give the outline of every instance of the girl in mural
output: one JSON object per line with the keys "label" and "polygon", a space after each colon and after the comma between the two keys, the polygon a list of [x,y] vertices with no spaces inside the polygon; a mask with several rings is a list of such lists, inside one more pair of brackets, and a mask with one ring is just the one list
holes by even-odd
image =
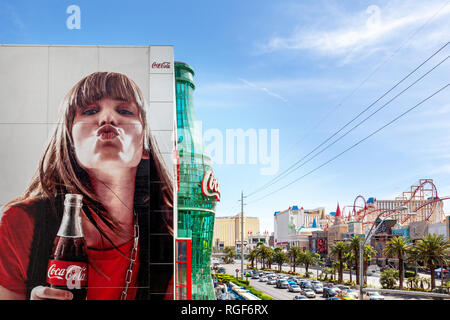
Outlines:
{"label": "girl in mural", "polygon": [[[172,184],[147,124],[146,105],[141,91],[135,83],[125,75],[111,72],[96,72],[80,80],[68,93],[62,103],[60,119],[39,164],[37,171],[23,195],[6,205],[0,223],[0,299],[72,299],[70,291],[50,288],[46,285],[47,263],[62,216],[64,195],[70,193],[83,195],[82,224],[88,250],[89,267],[87,299],[130,299],[173,298],[171,284],[173,264],[172,240]],[[126,278],[129,274],[132,249],[138,252],[136,263],[132,264],[131,279],[127,292],[123,295]],[[167,263],[165,267],[151,269],[154,261]],[[153,237],[150,248],[150,237],[152,233],[164,234],[168,236]]]}

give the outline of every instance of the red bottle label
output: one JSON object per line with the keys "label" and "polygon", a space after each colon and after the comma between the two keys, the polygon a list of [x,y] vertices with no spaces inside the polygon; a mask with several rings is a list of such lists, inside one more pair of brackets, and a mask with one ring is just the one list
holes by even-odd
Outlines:
{"label": "red bottle label", "polygon": [[49,260],[48,268],[47,273],[47,281],[50,285],[61,286],[65,286],[69,289],[79,289],[87,286],[88,274],[88,268],[87,263],[83,262],[76,262],[53,260]]}

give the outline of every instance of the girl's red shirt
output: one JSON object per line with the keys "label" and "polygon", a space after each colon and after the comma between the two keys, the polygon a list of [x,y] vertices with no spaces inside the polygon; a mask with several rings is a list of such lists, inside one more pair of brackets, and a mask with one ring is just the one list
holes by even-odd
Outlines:
{"label": "girl's red shirt", "polygon": [[[26,286],[27,272],[34,228],[34,221],[32,216],[23,209],[16,207],[12,207],[5,211],[0,221],[0,286],[17,293],[26,295]],[[133,244],[133,239],[118,248],[125,254],[121,255],[116,249],[100,250],[92,249],[88,248],[89,269],[88,278],[88,289],[87,300],[119,300],[125,284],[125,276],[130,264],[129,256],[130,257]],[[127,293],[127,300],[134,300],[137,292],[137,276],[139,269],[139,253],[133,268],[133,277]],[[171,291],[172,283],[167,290]]]}

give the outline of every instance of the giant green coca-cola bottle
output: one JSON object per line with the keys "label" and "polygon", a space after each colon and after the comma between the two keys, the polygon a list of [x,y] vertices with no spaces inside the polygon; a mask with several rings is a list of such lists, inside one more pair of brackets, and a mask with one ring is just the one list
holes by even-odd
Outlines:
{"label": "giant green coca-cola bottle", "polygon": [[177,232],[178,238],[192,238],[192,299],[197,300],[204,300],[215,299],[214,289],[211,280],[210,263],[216,204],[220,199],[220,192],[218,183],[212,170],[211,158],[206,153],[199,124],[195,119],[194,113],[193,94],[195,87],[193,80],[194,71],[188,64],[181,62],[175,62],[175,75],[177,118],[177,132],[178,138],[176,147],[179,160],[179,178]]}

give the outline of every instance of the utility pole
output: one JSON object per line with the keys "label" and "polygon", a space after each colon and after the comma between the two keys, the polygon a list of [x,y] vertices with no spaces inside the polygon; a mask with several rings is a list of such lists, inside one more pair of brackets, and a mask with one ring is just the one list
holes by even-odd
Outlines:
{"label": "utility pole", "polygon": [[241,259],[241,280],[244,280],[244,208],[243,210],[244,204],[244,198],[243,191],[241,191],[241,235]]}

